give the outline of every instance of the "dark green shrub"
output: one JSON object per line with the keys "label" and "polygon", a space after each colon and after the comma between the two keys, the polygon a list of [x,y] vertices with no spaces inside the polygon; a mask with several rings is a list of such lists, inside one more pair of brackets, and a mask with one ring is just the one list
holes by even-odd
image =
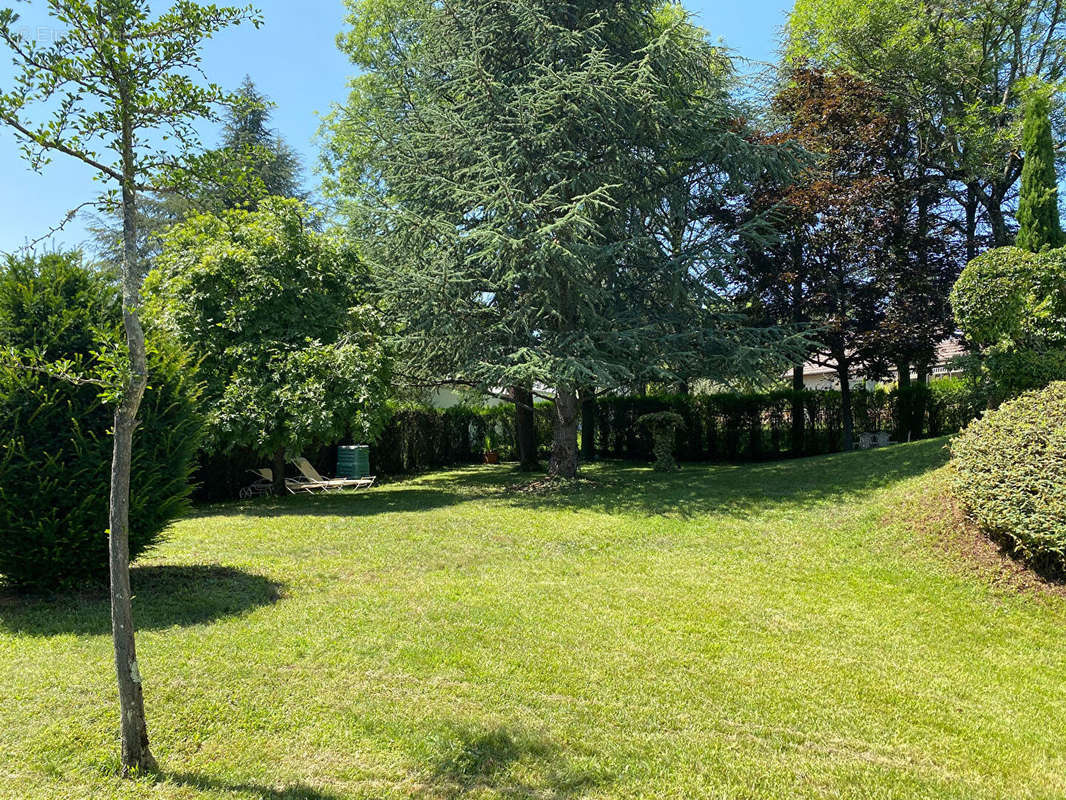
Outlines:
{"label": "dark green shrub", "polygon": [[637,424],[649,431],[652,437],[656,471],[673,471],[679,468],[674,457],[675,440],[677,433],[685,429],[685,420],[680,414],[670,411],[664,411],[644,415],[638,418]]}
{"label": "dark green shrub", "polygon": [[1037,566],[1062,570],[1066,565],[1066,382],[1057,382],[1039,392],[1028,393],[992,412],[970,426],[953,444],[956,495],[965,509],[990,536],[1004,543],[1018,555]]}
{"label": "dark green shrub", "polygon": [[990,347],[1004,340],[1016,341],[1022,337],[1038,267],[1038,255],[1011,246],[991,250],[974,259],[964,269],[951,294],[951,301],[957,323],[969,341],[980,348]]}
{"label": "dark green shrub", "polygon": [[[0,364],[0,575],[15,588],[36,591],[75,587],[107,580],[107,537],[113,410],[101,401],[98,386],[76,384],[20,368],[9,361]],[[74,255],[8,261],[0,275],[0,348],[38,348],[48,359],[73,359],[83,373],[94,368],[93,351],[108,342],[116,343],[120,335],[116,291],[107,279],[82,267]],[[133,559],[157,543],[167,524],[185,510],[200,428],[192,366],[179,349],[157,337],[149,337],[150,384],[140,412],[132,463],[130,551]],[[27,314],[34,324],[20,324]]]}
{"label": "dark green shrub", "polygon": [[952,293],[952,302],[957,322],[968,340],[977,347],[994,390],[991,399],[994,405],[1028,390],[1042,388],[1052,381],[1066,379],[1066,250],[1060,249],[1035,254],[1016,248],[998,248],[973,259],[963,272]]}
{"label": "dark green shrub", "polygon": [[928,435],[934,437],[958,433],[979,416],[988,408],[989,400],[988,386],[983,382],[963,377],[946,377],[929,382]]}

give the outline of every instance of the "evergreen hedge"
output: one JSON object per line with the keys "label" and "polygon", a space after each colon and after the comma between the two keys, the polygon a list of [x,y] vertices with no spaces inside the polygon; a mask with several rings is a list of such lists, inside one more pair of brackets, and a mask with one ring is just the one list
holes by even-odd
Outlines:
{"label": "evergreen hedge", "polygon": [[[9,586],[26,591],[50,591],[106,582],[108,574],[108,526],[113,410],[99,398],[99,387],[60,380],[0,360],[0,575]],[[134,559],[158,542],[165,527],[186,508],[201,426],[192,366],[181,351],[157,337],[149,337],[150,383],[139,414],[131,470],[130,553]],[[75,255],[59,255],[9,262],[0,272],[0,348],[37,348],[48,359],[74,359],[85,370],[92,370],[93,352],[103,340],[120,341],[119,310],[115,288],[106,278],[83,268]]]}
{"label": "evergreen hedge", "polygon": [[[641,417],[669,412],[679,415],[684,424],[675,434],[675,455],[679,461],[749,462],[830,453],[842,449],[841,393],[832,391],[782,391],[762,394],[607,396],[595,399],[593,440],[598,457],[646,461],[654,458],[652,433],[638,422]],[[373,471],[390,475],[482,461],[487,437],[505,461],[517,458],[513,405],[505,404],[489,408],[454,407],[450,409],[408,408],[395,411],[371,451]],[[858,389],[852,392],[857,431],[889,431],[897,442],[957,433],[987,406],[987,396],[962,379],[946,378],[900,390]],[[536,404],[535,421],[539,451],[546,457],[550,448],[552,431],[552,404],[544,402]],[[793,409],[803,408],[803,437],[794,442]]]}
{"label": "evergreen hedge", "polygon": [[1057,382],[1043,390],[1026,394],[975,421],[953,444],[956,495],[968,513],[989,535],[1005,544],[1019,556],[1039,567],[1062,571],[1066,566],[1066,382]]}

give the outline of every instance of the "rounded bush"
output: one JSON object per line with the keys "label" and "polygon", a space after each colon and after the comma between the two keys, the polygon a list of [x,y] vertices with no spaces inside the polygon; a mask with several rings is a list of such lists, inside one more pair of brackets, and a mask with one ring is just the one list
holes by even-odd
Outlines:
{"label": "rounded bush", "polygon": [[685,419],[679,414],[672,411],[663,411],[645,414],[637,419],[637,425],[646,429],[651,433],[653,441],[653,451],[655,458],[654,466],[657,471],[672,471],[678,468],[674,455],[676,432],[685,428]]}
{"label": "rounded bush", "polygon": [[1013,247],[1004,247],[991,250],[975,258],[965,267],[951,294],[951,302],[959,327],[970,341],[980,347],[996,345],[1004,340],[1018,340],[1023,336],[1025,322],[1031,301],[1039,268],[1038,255]]}
{"label": "rounded bush", "polygon": [[992,412],[968,427],[953,444],[956,495],[969,515],[991,536],[1007,545],[1015,554],[1038,567],[1061,571],[1066,565],[1066,382],[1056,382],[1043,390],[1026,394]]}
{"label": "rounded bush", "polygon": [[[108,575],[108,525],[113,409],[101,400],[99,386],[74,383],[20,367],[9,358],[0,362],[0,579],[23,592],[68,589],[105,582]],[[90,374],[94,366],[93,350],[120,342],[119,309],[114,286],[105,277],[85,269],[74,256],[49,256],[43,259],[12,260],[0,269],[0,348],[34,349],[47,360],[71,359],[79,374]],[[158,543],[166,525],[185,510],[199,439],[200,422],[192,366],[180,350],[156,337],[149,337],[149,386],[143,401],[135,438],[131,478],[130,549],[132,559]]]}

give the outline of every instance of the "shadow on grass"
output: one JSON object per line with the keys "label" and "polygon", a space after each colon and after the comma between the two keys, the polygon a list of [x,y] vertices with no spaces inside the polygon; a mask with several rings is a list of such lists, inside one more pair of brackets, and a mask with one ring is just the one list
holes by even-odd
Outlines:
{"label": "shadow on grass", "polygon": [[482,796],[488,791],[515,798],[549,798],[556,800],[579,797],[606,782],[604,776],[573,765],[558,746],[528,733],[503,727],[484,729],[465,726],[455,729],[437,740],[435,757],[431,763],[427,784],[416,796],[425,800],[454,800],[469,796]]}
{"label": "shadow on grass", "polygon": [[[220,565],[182,566],[137,566],[131,569],[134,620],[138,630],[154,630],[202,624],[237,615],[275,602],[281,597],[282,585],[263,577]],[[97,591],[42,597],[0,597],[0,623],[10,631],[38,636],[50,636],[63,634],[94,635],[109,634],[111,629],[109,597],[105,589]]]}
{"label": "shadow on grass", "polygon": [[948,462],[946,440],[940,439],[873,450],[784,461],[739,465],[684,464],[682,470],[667,474],[653,472],[650,466],[619,462],[594,463],[582,472],[586,481],[543,494],[510,494],[507,502],[518,507],[582,510],[643,515],[674,515],[686,517],[710,514],[741,516],[776,506],[800,510],[827,502],[845,504],[904,480],[936,470]]}
{"label": "shadow on grass", "polygon": [[296,783],[282,788],[270,787],[250,782],[240,783],[233,783],[198,775],[185,773],[161,773],[158,777],[159,781],[194,790],[208,792],[215,792],[248,800],[341,800],[340,796],[315,789],[300,783]]}
{"label": "shadow on grass", "polygon": [[236,516],[258,518],[271,518],[296,515],[346,517],[372,516],[383,513],[397,513],[429,511],[463,503],[482,495],[473,491],[466,493],[448,491],[448,486],[442,483],[440,488],[389,488],[379,487],[368,490],[292,495],[276,498],[263,498],[241,503],[213,504],[200,507],[192,516]]}
{"label": "shadow on grass", "polygon": [[655,473],[649,465],[611,461],[592,464],[581,469],[584,480],[545,492],[523,493],[512,488],[544,476],[519,472],[517,465],[468,467],[430,473],[390,486],[379,487],[366,491],[264,498],[246,503],[206,506],[199,511],[200,515],[266,518],[284,516],[368,517],[386,513],[413,513],[436,510],[480,500],[496,501],[517,508],[583,510],[651,516],[670,515],[689,517],[710,514],[743,516],[775,506],[800,510],[824,503],[848,503],[887,486],[937,469],[948,462],[947,439],[938,439],[874,450],[783,461],[738,465],[685,464],[680,471],[669,474]]}

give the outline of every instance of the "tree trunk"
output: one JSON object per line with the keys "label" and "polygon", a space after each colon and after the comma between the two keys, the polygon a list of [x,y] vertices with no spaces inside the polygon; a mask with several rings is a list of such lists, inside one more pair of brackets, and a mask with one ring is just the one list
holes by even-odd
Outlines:
{"label": "tree trunk", "polygon": [[553,444],[549,470],[549,474],[555,477],[574,478],[577,474],[577,424],[580,404],[575,391],[569,388],[558,388],[554,404],[555,414]]}
{"label": "tree trunk", "polygon": [[797,364],[793,370],[793,379],[792,386],[794,394],[792,401],[792,409],[791,448],[794,456],[799,456],[804,453],[805,443],[805,406],[802,395],[805,389],[804,376],[804,364]]}
{"label": "tree trunk", "polygon": [[534,397],[531,389],[523,386],[515,386],[512,391],[515,405],[516,433],[516,439],[521,471],[530,472],[539,470],[535,424]]}
{"label": "tree trunk", "polygon": [[992,232],[993,244],[996,247],[1006,247],[1014,244],[1013,238],[1010,235],[1007,225],[1006,216],[1003,210],[1001,198],[993,197],[986,207]]}
{"label": "tree trunk", "polygon": [[137,204],[134,186],[134,168],[132,122],[128,115],[123,120],[122,144],[124,181],[122,189],[123,232],[122,303],[130,372],[123,395],[116,409],[114,420],[114,439],[109,516],[109,560],[113,641],[119,698],[122,772],[127,776],[134,772],[155,771],[157,765],[150,751],[143,697],[142,681],[136,653],[129,568],[129,512],[133,438],[138,412],[148,382],[146,346],[143,329],[139,319],[141,278],[137,255]]}
{"label": "tree trunk", "polygon": [[849,452],[855,449],[854,412],[852,405],[852,391],[850,377],[850,369],[846,358],[839,358],[837,370],[841,388],[841,407],[843,431],[842,447],[844,451]]}
{"label": "tree trunk", "polygon": [[274,453],[272,457],[272,471],[273,483],[272,488],[275,495],[280,496],[284,496],[286,489],[286,452],[284,448],[279,448]]}
{"label": "tree trunk", "polygon": [[978,200],[976,186],[971,182],[967,187],[965,210],[966,220],[965,225],[966,257],[968,263],[977,257],[977,222]]}
{"label": "tree trunk", "polygon": [[912,382],[911,377],[911,365],[907,362],[904,361],[897,364],[897,382],[900,389],[905,389],[910,387]]}
{"label": "tree trunk", "polygon": [[[804,372],[805,366],[802,361],[793,368],[792,388],[795,395],[792,401],[792,421],[791,440],[792,452],[796,457],[805,453],[806,411],[804,400],[801,394],[805,391]],[[791,240],[790,252],[791,256],[793,276],[791,291],[791,321],[798,326],[804,322],[804,285],[803,278],[805,265],[803,243],[798,235],[794,235]]]}

